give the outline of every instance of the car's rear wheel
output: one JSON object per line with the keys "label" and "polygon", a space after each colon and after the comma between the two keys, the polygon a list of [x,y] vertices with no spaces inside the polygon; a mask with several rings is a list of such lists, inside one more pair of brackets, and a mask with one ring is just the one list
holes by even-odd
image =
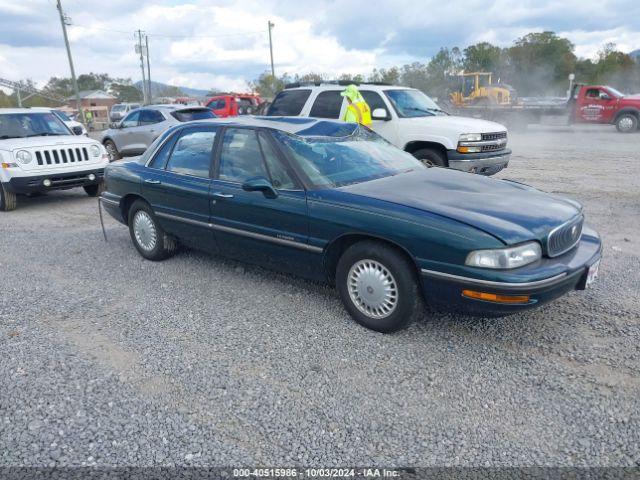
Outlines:
{"label": "car's rear wheel", "polygon": [[121,158],[122,158],[116,147],[115,143],[111,140],[107,140],[104,142],[104,146],[106,150],[109,157],[109,161],[112,162]]}
{"label": "car's rear wheel", "polygon": [[362,241],[351,246],[342,255],[336,268],[336,284],[344,306],[355,321],[372,330],[387,333],[403,329],[419,317],[421,309],[421,299],[418,288],[414,265],[398,251],[382,242],[370,241]]}
{"label": "car's rear wheel", "polygon": [[92,185],[88,185],[83,187],[83,188],[88,196],[92,197],[96,197],[101,194],[104,190],[104,182],[100,182],[99,184]]}
{"label": "car's rear wheel", "polygon": [[0,211],[10,211],[15,209],[17,205],[17,199],[16,194],[8,190],[4,184],[0,183]]}
{"label": "car's rear wheel", "polygon": [[428,166],[432,166],[447,167],[447,161],[444,155],[439,151],[435,149],[428,148],[424,148],[413,152],[413,156],[419,160],[424,164]]}
{"label": "car's rear wheel", "polygon": [[139,200],[134,202],[129,211],[128,223],[132,240],[139,253],[145,258],[154,261],[163,260],[173,255],[177,249],[177,243],[175,239],[166,234],[158,222],[150,206],[144,201]]}
{"label": "car's rear wheel", "polygon": [[635,115],[628,113],[630,114],[624,114],[619,117],[616,121],[616,127],[619,132],[624,133],[629,133],[634,132],[638,130],[638,119]]}

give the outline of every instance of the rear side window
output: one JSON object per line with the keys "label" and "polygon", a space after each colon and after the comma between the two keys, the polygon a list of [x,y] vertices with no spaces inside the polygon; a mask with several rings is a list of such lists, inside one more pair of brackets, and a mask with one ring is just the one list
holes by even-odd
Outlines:
{"label": "rear side window", "polygon": [[166,166],[166,170],[177,173],[207,178],[209,177],[212,151],[216,133],[216,130],[196,131],[190,130],[183,133],[177,141]]}
{"label": "rear side window", "polygon": [[340,91],[326,91],[319,93],[315,100],[312,108],[310,112],[310,117],[338,119],[344,98],[340,95]]}
{"label": "rear side window", "polygon": [[171,115],[179,121],[181,122],[185,122],[197,120],[216,118],[216,116],[211,110],[207,109],[194,109],[190,110],[182,110],[171,112]]}
{"label": "rear side window", "polygon": [[268,111],[267,115],[272,116],[296,116],[300,114],[305,104],[311,93],[311,90],[301,89],[296,90],[286,90],[279,93],[275,98]]}

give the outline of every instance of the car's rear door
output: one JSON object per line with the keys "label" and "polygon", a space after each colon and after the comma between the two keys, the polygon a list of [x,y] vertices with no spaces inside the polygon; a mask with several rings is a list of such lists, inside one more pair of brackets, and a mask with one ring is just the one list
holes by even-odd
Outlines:
{"label": "car's rear door", "polygon": [[194,127],[188,127],[180,130],[167,139],[154,155],[145,171],[142,188],[144,197],[151,205],[163,226],[168,232],[178,237],[180,241],[195,247],[217,252],[217,248],[213,232],[209,225],[210,209],[211,166],[218,128],[210,124]]}
{"label": "car's rear door", "polygon": [[[305,192],[267,131],[258,131],[252,128],[233,127],[225,129],[218,148],[214,178],[211,189],[211,219],[220,251],[231,257],[287,271],[296,272],[309,268],[310,249],[308,245],[308,218]],[[243,190],[242,185],[247,179],[263,177],[269,180],[278,191],[277,198],[268,198],[260,191],[251,192]]]}
{"label": "car's rear door", "polygon": [[161,134],[164,129],[161,124],[166,121],[165,117],[160,111],[153,109],[146,109],[141,111],[139,122],[139,127],[136,133],[141,144],[145,145],[147,149],[155,139]]}

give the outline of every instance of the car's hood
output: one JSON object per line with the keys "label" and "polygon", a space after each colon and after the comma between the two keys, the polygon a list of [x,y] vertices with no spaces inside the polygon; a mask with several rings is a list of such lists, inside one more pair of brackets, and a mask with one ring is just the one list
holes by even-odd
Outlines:
{"label": "car's hood", "polygon": [[505,126],[495,122],[474,118],[449,115],[442,115],[440,116],[432,116],[411,118],[403,119],[403,123],[413,124],[417,126],[424,125],[432,123],[436,123],[440,126],[449,128],[455,131],[459,134],[468,133],[489,133],[507,131]]}
{"label": "car's hood", "polygon": [[478,228],[493,235],[507,244],[512,244],[534,239],[543,240],[550,230],[576,216],[581,210],[580,204],[572,200],[556,197],[522,184],[441,168],[430,168],[343,187],[338,190],[403,205],[450,218]]}
{"label": "car's hood", "polygon": [[63,136],[45,136],[22,138],[16,138],[0,140],[0,149],[7,150],[14,150],[22,148],[45,147],[52,147],[66,145],[86,145],[99,143],[97,141],[85,136],[71,135],[65,135]]}

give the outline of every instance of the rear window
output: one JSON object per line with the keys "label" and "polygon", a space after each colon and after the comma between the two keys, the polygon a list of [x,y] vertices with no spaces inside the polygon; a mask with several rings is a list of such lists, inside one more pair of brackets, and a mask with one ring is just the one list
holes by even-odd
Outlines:
{"label": "rear window", "polygon": [[184,122],[206,119],[217,118],[215,114],[211,110],[207,109],[192,109],[190,110],[180,110],[172,112],[171,111],[171,115],[179,121]]}
{"label": "rear window", "polygon": [[318,94],[311,109],[309,116],[311,117],[335,119],[338,119],[343,102],[343,98],[340,91],[335,90],[333,91],[325,91]]}
{"label": "rear window", "polygon": [[279,93],[275,98],[268,110],[267,115],[272,116],[296,116],[300,114],[305,104],[311,93],[311,90],[302,89],[304,90],[286,90]]}

